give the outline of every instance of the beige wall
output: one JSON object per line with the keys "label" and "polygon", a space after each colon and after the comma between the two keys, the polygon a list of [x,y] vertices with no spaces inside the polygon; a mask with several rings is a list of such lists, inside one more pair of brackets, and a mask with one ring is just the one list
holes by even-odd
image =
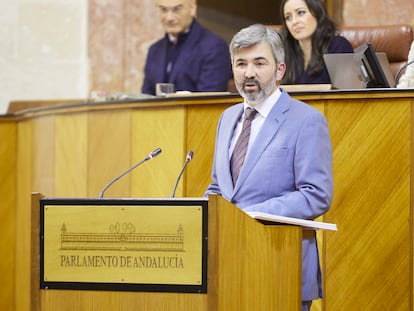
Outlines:
{"label": "beige wall", "polygon": [[[110,94],[118,92],[139,93],[143,77],[143,66],[149,45],[164,34],[158,20],[154,0],[20,0],[11,1],[0,0],[1,7],[0,20],[0,63],[2,67],[0,74],[0,113],[4,112],[10,100],[25,99],[49,99],[82,98],[89,96],[92,91]],[[414,2],[405,0],[368,0],[361,2],[357,0],[343,0],[343,25],[370,25],[414,22]],[[215,31],[219,31],[227,41],[242,25],[237,17],[223,18],[220,14],[199,8],[200,21]],[[330,0],[328,4],[337,2]]]}
{"label": "beige wall", "polygon": [[87,61],[87,43],[86,39],[87,19],[87,2],[83,0],[18,0],[14,1],[0,0],[1,7],[0,20],[0,64],[2,68],[0,72],[0,112],[4,110],[7,102],[11,99],[56,98],[66,98],[83,96],[88,88]]}

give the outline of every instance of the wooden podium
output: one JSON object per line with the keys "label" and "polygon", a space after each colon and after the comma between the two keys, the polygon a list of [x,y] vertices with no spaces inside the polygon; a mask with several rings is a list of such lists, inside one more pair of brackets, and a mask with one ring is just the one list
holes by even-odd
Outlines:
{"label": "wooden podium", "polygon": [[[66,310],[104,310],[189,311],[198,310],[203,311],[300,310],[301,302],[301,248],[302,230],[301,226],[285,225],[265,225],[252,218],[230,203],[218,196],[211,196],[206,199],[47,199],[38,194],[32,194],[32,258],[31,311]],[[112,282],[79,281],[74,273],[74,280],[55,280],[53,269],[48,268],[47,252],[54,254],[47,246],[54,238],[46,236],[52,232],[47,227],[53,227],[53,219],[66,219],[62,230],[65,240],[59,240],[58,251],[76,245],[78,252],[86,245],[84,240],[89,238],[98,247],[102,247],[97,239],[109,239],[107,234],[95,234],[86,238],[80,233],[68,234],[71,230],[70,219],[77,216],[67,212],[74,205],[80,204],[84,208],[101,209],[101,213],[95,213],[88,221],[96,223],[99,215],[110,213],[109,208],[150,206],[165,207],[169,213],[183,206],[201,206],[202,226],[199,242],[201,247],[194,247],[202,252],[199,284],[180,285],[173,282],[168,284],[132,284],[128,281]],[[120,250],[108,250],[117,255],[127,247],[134,248],[140,237],[135,233],[143,230],[132,230],[135,237],[131,243],[124,237],[106,245],[106,249],[122,244]],[[175,236],[176,248],[173,256],[187,256],[191,251],[187,243],[180,252],[180,243]],[[154,275],[148,277],[162,280],[165,270],[154,269]],[[185,240],[189,240],[187,227],[184,223],[184,234],[177,234]],[[98,272],[98,277],[104,280],[107,275]],[[176,217],[168,216],[173,221],[181,223]],[[85,273],[78,275],[81,279],[89,272],[84,269]],[[147,246],[140,244],[138,252]],[[113,215],[111,220],[116,221],[118,216]],[[60,266],[64,265],[65,260],[61,259]],[[148,224],[152,223],[150,214]]]}

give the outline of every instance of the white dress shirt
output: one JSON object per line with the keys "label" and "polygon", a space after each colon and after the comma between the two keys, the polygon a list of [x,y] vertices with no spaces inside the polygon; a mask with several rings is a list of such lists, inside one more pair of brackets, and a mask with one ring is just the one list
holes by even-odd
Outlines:
{"label": "white dress shirt", "polygon": [[[256,109],[258,113],[257,113],[255,118],[251,124],[251,130],[249,142],[246,157],[247,159],[250,149],[250,145],[251,147],[266,118],[271,110],[278,100],[281,95],[281,91],[278,87],[276,91],[265,100],[261,103],[258,104],[253,107],[248,105],[245,100],[244,104],[244,110],[249,107]],[[229,159],[230,159],[234,149],[235,145],[240,134],[242,129],[244,112],[241,117],[236,126],[232,139],[229,150]]]}

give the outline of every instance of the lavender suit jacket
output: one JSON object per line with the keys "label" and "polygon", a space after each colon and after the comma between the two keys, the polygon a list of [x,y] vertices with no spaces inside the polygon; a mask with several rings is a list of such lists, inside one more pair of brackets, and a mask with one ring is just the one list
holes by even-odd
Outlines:
{"label": "lavender suit jacket", "polygon": [[[320,112],[308,105],[292,98],[282,90],[282,94],[266,119],[248,154],[235,186],[233,187],[229,163],[229,147],[235,126],[243,111],[243,104],[234,105],[223,112],[218,125],[212,176],[212,181],[205,194],[214,193],[219,194],[246,212],[263,212],[277,215],[307,219],[313,219],[327,212],[330,207],[333,193],[332,160],[332,152],[328,127],[326,119]],[[312,300],[322,296],[321,276],[316,238],[303,238],[302,247],[303,256],[302,287],[302,300]]]}
{"label": "lavender suit jacket", "polygon": [[225,40],[212,32],[204,28],[194,19],[188,36],[181,47],[179,54],[173,67],[168,80],[165,80],[166,56],[168,41],[167,35],[162,39],[154,43],[150,48],[148,52],[144,72],[145,76],[142,88],[142,93],[155,95],[155,84],[161,82],[169,82],[174,84],[176,91],[209,92],[218,92],[227,91],[228,87],[228,82],[232,77],[232,73],[229,49]]}

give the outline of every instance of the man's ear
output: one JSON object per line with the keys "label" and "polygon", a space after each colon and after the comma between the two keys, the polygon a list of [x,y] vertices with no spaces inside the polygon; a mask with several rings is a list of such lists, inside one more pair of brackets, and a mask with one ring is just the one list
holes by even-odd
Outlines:
{"label": "man's ear", "polygon": [[275,80],[280,81],[281,81],[284,76],[284,75],[286,71],[286,64],[284,62],[280,62],[277,64],[277,68],[276,70],[277,76],[276,74],[277,79]]}
{"label": "man's ear", "polygon": [[190,0],[190,5],[191,15],[194,17],[198,16],[197,15],[197,5],[196,0]]}

